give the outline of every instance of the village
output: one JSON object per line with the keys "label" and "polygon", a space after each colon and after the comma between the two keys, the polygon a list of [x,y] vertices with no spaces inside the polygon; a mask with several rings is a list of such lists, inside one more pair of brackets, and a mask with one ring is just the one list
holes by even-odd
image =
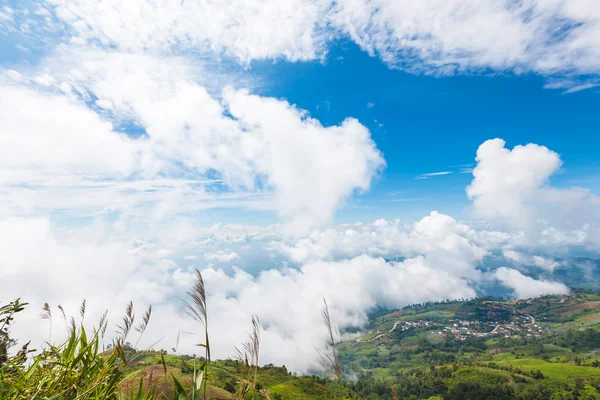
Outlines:
{"label": "village", "polygon": [[[457,319],[450,319],[442,323],[435,321],[420,320],[412,321],[396,321],[391,330],[382,332],[378,331],[372,332],[376,335],[369,339],[358,338],[356,342],[373,342],[377,343],[391,338],[392,332],[396,330],[406,331],[417,328],[432,328],[429,333],[442,337],[452,335],[458,340],[464,341],[469,338],[500,336],[510,338],[523,336],[536,337],[551,333],[549,329],[538,324],[533,316],[520,311],[505,307],[501,304],[488,305],[490,311],[477,320]],[[504,317],[499,316],[504,312]]]}
{"label": "village", "polygon": [[[518,336],[538,337],[551,332],[536,323],[534,318],[527,314],[515,316],[514,320],[508,323],[500,323],[492,321],[488,322],[463,320],[451,320],[447,321],[452,325],[445,326],[440,330],[430,332],[442,336],[452,334],[459,340],[465,340],[470,337],[479,337],[502,336],[506,338],[510,338]],[[424,327],[429,325],[420,325]],[[485,330],[491,328],[491,330]]]}

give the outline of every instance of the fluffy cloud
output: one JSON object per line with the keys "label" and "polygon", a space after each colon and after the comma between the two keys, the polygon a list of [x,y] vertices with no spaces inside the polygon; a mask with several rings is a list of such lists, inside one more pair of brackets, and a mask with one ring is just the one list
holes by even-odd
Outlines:
{"label": "fluffy cloud", "polygon": [[[118,319],[118,315],[128,300],[134,300],[139,308],[150,303],[159,308],[167,295],[173,295],[187,286],[180,286],[170,273],[173,264],[159,254],[150,253],[150,247],[137,249],[128,241],[111,239],[89,230],[70,232],[57,230],[46,218],[0,220],[0,241],[6,250],[0,261],[0,280],[14,283],[3,288],[2,301],[6,302],[18,297],[31,304],[14,328],[16,337],[23,339],[32,339],[34,346],[38,346],[44,340],[48,340],[48,327],[39,320],[39,311],[45,301],[55,306],[61,303],[67,312],[77,316],[77,305],[85,298],[89,305],[88,322],[96,322],[106,307],[114,324]],[[53,322],[54,341],[61,341],[64,337],[64,322],[57,316]]]}
{"label": "fluffy cloud", "polygon": [[3,171],[1,181],[8,182],[27,173],[28,178],[32,178],[30,174],[59,174],[76,169],[79,175],[94,175],[106,178],[129,176],[136,166],[136,147],[126,135],[115,133],[112,124],[84,106],[64,96],[53,94],[46,94],[20,87],[0,85],[0,167]]}
{"label": "fluffy cloud", "polygon": [[467,194],[474,203],[475,210],[479,216],[487,218],[501,218],[508,219],[514,223],[530,221],[531,217],[535,217],[535,206],[530,203],[536,201],[539,196],[539,192],[548,181],[549,177],[562,165],[558,154],[542,146],[531,144],[523,146],[519,145],[512,150],[505,148],[505,142],[500,139],[493,139],[485,142],[478,148],[476,160],[477,164],[473,172],[474,180],[467,188]]}
{"label": "fluffy cloud", "polygon": [[[4,87],[0,99],[4,103],[1,141],[6,142],[3,165],[16,175],[12,183],[19,183],[33,174],[58,173],[63,181],[28,182],[28,184],[46,186],[52,183],[53,193],[73,191],[82,186],[93,186],[98,193],[92,197],[91,209],[124,204],[133,209],[141,207],[160,220],[176,213],[188,212],[208,207],[221,200],[221,206],[237,206],[243,203],[250,207],[276,211],[301,231],[327,221],[354,191],[364,191],[385,163],[367,129],[355,119],[349,117],[339,125],[326,127],[286,101],[262,97],[227,86],[215,97],[200,83],[213,76],[192,67],[182,59],[168,59],[110,52],[81,50],[83,54],[68,51],[47,62],[53,71],[53,82],[47,90],[53,94],[41,94],[33,89]],[[117,132],[118,125],[137,124],[144,132],[133,139]],[[6,196],[11,203],[18,203],[10,194],[24,196],[22,187],[10,189]],[[16,148],[31,147],[30,158],[15,157]],[[47,131],[48,118],[59,119],[60,123]],[[141,193],[149,185],[159,190]],[[48,151],[58,144],[62,151]],[[68,196],[79,201],[87,196]],[[97,107],[89,107],[91,98]],[[78,208],[71,202],[70,209]]]}
{"label": "fluffy cloud", "polygon": [[483,218],[490,222],[495,221],[529,231],[556,228],[566,230],[580,229],[587,224],[598,222],[594,211],[600,203],[600,199],[588,190],[581,188],[562,189],[551,186],[549,181],[552,174],[556,173],[562,164],[558,154],[543,146],[532,144],[515,146],[512,150],[506,148],[503,139],[493,139],[483,143],[477,151],[477,164],[473,172],[474,179],[466,190],[468,196],[473,202],[473,206],[476,216]]}
{"label": "fluffy cloud", "polygon": [[[369,310],[376,305],[399,307],[410,303],[451,298],[472,297],[476,294],[465,271],[457,270],[450,256],[439,258],[433,255],[416,256],[400,262],[387,262],[383,259],[364,255],[340,261],[317,261],[304,264],[298,269],[267,269],[254,276],[234,267],[231,276],[219,269],[209,268],[203,270],[208,292],[209,320],[215,357],[233,356],[234,347],[244,339],[250,315],[257,312],[264,326],[262,361],[282,363],[296,370],[306,370],[316,365],[316,355],[302,350],[323,346],[326,340],[326,331],[321,325],[319,309],[324,296],[330,304],[335,322],[341,329],[364,326]],[[16,327],[15,334],[23,338],[32,338],[36,344],[47,338],[47,327],[39,321],[38,310],[45,301],[56,306],[59,302],[74,315],[83,296],[87,299],[89,311],[86,320],[92,324],[107,307],[113,322],[119,319],[118,313],[130,298],[140,307],[151,303],[156,315],[141,346],[146,346],[163,337],[168,337],[155,347],[174,348],[178,330],[195,331],[194,323],[183,315],[177,301],[193,283],[191,271],[181,269],[172,259],[174,254],[157,244],[139,239],[135,241],[124,240],[91,230],[60,231],[45,219],[20,219],[0,221],[0,239],[6,246],[0,266],[0,280],[21,283],[6,288],[2,295],[6,298],[21,297],[32,305]],[[194,352],[195,339],[183,337],[178,351]],[[60,340],[64,331],[63,321],[55,317],[53,327],[55,341]]]}
{"label": "fluffy cloud", "polygon": [[249,138],[244,149],[253,153],[244,155],[253,160],[259,173],[266,174],[268,184],[276,188],[278,209],[285,216],[294,216],[297,229],[310,226],[312,217],[322,221],[329,219],[341,202],[355,190],[365,190],[369,188],[371,179],[384,164],[382,156],[371,139],[368,130],[355,119],[351,118],[345,120],[340,126],[324,127],[316,120],[309,118],[306,112],[300,111],[284,102],[250,95],[245,91],[234,91],[230,89],[224,92],[224,98],[232,115],[239,120],[242,129]]}
{"label": "fluffy cloud", "polygon": [[450,254],[456,259],[468,263],[480,261],[488,254],[488,249],[493,249],[511,241],[512,236],[501,232],[476,231],[467,225],[457,221],[451,217],[435,211],[413,224],[402,224],[399,220],[391,221],[380,219],[370,223],[345,224],[338,227],[314,232],[305,238],[292,242],[274,241],[269,244],[269,249],[282,253],[297,263],[319,260],[328,260],[341,259],[366,254],[376,257],[382,256],[392,258],[439,252]]}
{"label": "fluffy cloud", "polygon": [[[217,320],[212,325],[215,332],[226,332],[231,329],[230,324],[240,316],[240,328],[248,320],[251,313],[256,312],[259,316],[264,329],[261,351],[263,359],[283,364],[296,370],[304,370],[317,367],[315,355],[309,350],[321,345],[326,341],[326,332],[321,323],[319,311],[324,296],[330,305],[334,322],[342,329],[354,326],[362,326],[367,320],[367,311],[377,304],[392,307],[399,307],[409,303],[450,298],[472,297],[475,293],[465,280],[451,272],[447,272],[434,261],[420,256],[400,262],[386,262],[382,259],[363,255],[355,258],[338,262],[317,262],[305,264],[301,269],[264,270],[255,278],[238,269],[233,276],[228,276],[219,270],[204,270],[205,280],[210,293],[209,301],[212,306],[212,315],[217,315]],[[227,319],[218,316],[227,315]]]}
{"label": "fluffy cloud", "polygon": [[514,269],[503,267],[496,270],[494,275],[501,283],[510,288],[513,289],[515,296],[519,298],[530,298],[540,296],[547,294],[568,294],[569,290],[566,286],[559,282],[544,280],[536,280],[530,277],[524,275],[520,272]]}

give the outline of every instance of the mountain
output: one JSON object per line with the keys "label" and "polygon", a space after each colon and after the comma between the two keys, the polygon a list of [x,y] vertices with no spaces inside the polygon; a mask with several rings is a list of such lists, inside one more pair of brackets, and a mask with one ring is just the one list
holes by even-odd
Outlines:
{"label": "mountain", "polygon": [[[392,312],[377,310],[372,314],[371,329],[337,345],[344,371],[344,388],[341,396],[335,382],[323,376],[296,376],[283,367],[268,365],[259,368],[256,386],[261,397],[272,399],[332,399],[336,398],[383,399],[600,399],[600,292],[578,290],[568,296],[549,296],[525,300],[514,300],[491,297],[436,303],[415,304]],[[173,390],[171,374],[190,383],[193,370],[202,360],[187,356],[165,355],[161,352],[136,352],[131,349],[129,357],[136,360],[129,364],[123,390],[129,394],[137,388],[142,378],[147,386],[154,384],[171,399]],[[234,399],[239,381],[238,363],[232,359],[212,362],[209,372],[209,399]]]}

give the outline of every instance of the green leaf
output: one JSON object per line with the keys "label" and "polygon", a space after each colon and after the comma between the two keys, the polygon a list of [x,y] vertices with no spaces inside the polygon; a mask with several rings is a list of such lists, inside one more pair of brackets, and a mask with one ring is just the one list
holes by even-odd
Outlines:
{"label": "green leaf", "polygon": [[144,400],[142,399],[143,387],[143,376],[140,380],[139,389],[137,395],[136,400]]}
{"label": "green leaf", "polygon": [[179,400],[179,398],[181,398],[182,393],[183,395],[185,400],[187,400],[185,396],[185,391],[182,385],[181,384],[173,374],[172,374],[174,382],[175,390],[175,394]]}

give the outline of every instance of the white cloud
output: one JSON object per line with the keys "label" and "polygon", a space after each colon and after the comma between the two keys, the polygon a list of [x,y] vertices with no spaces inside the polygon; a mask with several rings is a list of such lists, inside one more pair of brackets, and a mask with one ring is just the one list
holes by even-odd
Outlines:
{"label": "white cloud", "polygon": [[553,79],[549,79],[548,83],[544,85],[544,88],[553,89],[564,89],[563,94],[567,94],[574,93],[584,90],[600,86],[597,82],[597,80],[588,81],[579,79],[569,78],[555,78]]}
{"label": "white cloud", "polygon": [[440,172],[435,172],[422,174],[415,177],[414,179],[421,180],[427,179],[431,177],[448,175],[452,173],[451,171],[442,171]]}
{"label": "white cloud", "polygon": [[[367,128],[350,117],[339,125],[326,127],[286,101],[263,97],[227,86],[222,91],[213,73],[192,66],[181,58],[163,58],[79,49],[65,51],[49,61],[53,79],[36,80],[45,87],[64,89],[65,94],[46,94],[22,87],[4,87],[2,101],[8,103],[4,109],[0,140],[7,141],[3,163],[17,182],[32,175],[59,174],[70,186],[60,188],[66,191],[89,185],[86,180],[102,180],[110,188],[121,185],[132,186],[132,179],[140,180],[140,185],[150,185],[166,176],[180,176],[171,180],[172,189],[145,194],[140,204],[131,204],[139,199],[130,191],[122,198],[112,198],[107,194],[91,196],[92,206],[103,208],[118,202],[131,206],[152,206],[151,216],[161,219],[178,212],[187,212],[211,206],[211,202],[223,200],[227,203],[276,211],[299,231],[328,222],[334,213],[354,191],[367,191],[371,181],[385,163]],[[115,126],[123,122],[134,122],[145,130],[145,134],[134,140],[115,132]],[[32,148],[28,158],[16,157],[16,148]],[[102,110],[94,110],[81,103],[93,97]],[[220,97],[212,96],[202,82],[212,81],[211,90],[219,89]],[[8,197],[27,190],[19,187],[8,190]],[[222,185],[229,190],[207,190],[207,186]],[[50,117],[61,122],[45,130]],[[71,199],[83,202],[88,196],[79,196]],[[58,185],[53,182],[53,194],[58,195]],[[47,151],[59,145],[62,151]],[[42,183],[34,180],[34,184],[49,185],[48,180]],[[44,165],[44,170],[31,170]],[[9,203],[21,203],[9,198]],[[220,177],[212,182],[210,176]]]}
{"label": "white cloud", "polygon": [[274,241],[269,244],[269,249],[282,253],[298,264],[316,260],[333,260],[354,257],[365,253],[376,258],[381,256],[391,258],[424,254],[443,254],[463,265],[459,269],[466,270],[471,269],[473,264],[483,259],[491,249],[509,241],[509,235],[498,240],[491,240],[487,237],[501,236],[500,232],[475,231],[466,224],[458,222],[449,216],[434,212],[413,224],[401,224],[399,220],[391,221],[380,219],[370,223],[345,224],[338,227],[320,231],[315,231],[306,237],[290,243],[283,241]]}
{"label": "white cloud", "polygon": [[559,155],[545,147],[533,144],[515,146],[512,150],[505,148],[505,142],[499,138],[484,142],[479,148],[476,157],[477,164],[473,172],[474,179],[466,189],[468,197],[473,201],[474,214],[491,222],[495,220],[523,229],[539,229],[539,225],[560,228],[578,229],[587,223],[595,222],[593,210],[600,204],[600,199],[585,189],[579,188],[561,189],[551,186],[549,179],[562,165]]}
{"label": "white cloud", "polygon": [[550,294],[569,294],[569,288],[559,282],[544,280],[536,280],[530,277],[524,275],[517,270],[504,267],[497,269],[494,274],[495,277],[506,286],[512,288],[516,297],[519,298],[530,298]]}
{"label": "white cloud", "polygon": [[[222,271],[209,267],[203,271],[208,293],[210,326],[215,357],[233,356],[234,347],[244,339],[250,315],[257,312],[264,327],[262,362],[276,362],[297,370],[304,370],[316,365],[316,354],[302,350],[322,346],[327,338],[320,321],[319,306],[324,296],[330,304],[335,321],[341,329],[352,326],[362,326],[367,320],[367,311],[376,304],[392,307],[399,307],[409,303],[450,298],[470,297],[475,294],[463,272],[451,268],[452,263],[431,256],[419,256],[400,262],[386,262],[382,259],[363,256],[337,262],[318,261],[304,264],[300,269],[267,269],[254,277],[234,267],[234,274],[229,276]],[[47,338],[46,326],[39,320],[38,311],[45,301],[55,306],[60,303],[73,313],[84,296],[87,300],[89,311],[86,321],[94,323],[107,306],[110,310],[110,319],[114,322],[123,306],[130,298],[140,307],[152,303],[155,316],[142,345],[147,345],[166,335],[166,339],[156,347],[171,348],[179,329],[190,331],[198,328],[182,313],[176,301],[193,282],[191,272],[181,269],[171,258],[176,254],[160,245],[141,239],[133,241],[118,239],[101,230],[58,230],[45,219],[15,219],[0,221],[0,241],[7,246],[0,264],[0,280],[22,283],[5,288],[3,296],[10,299],[19,296],[32,304],[15,328],[17,337],[33,339],[35,344]],[[60,340],[63,330],[61,318],[54,318],[54,341]],[[195,340],[182,340],[179,351],[193,352]]]}
{"label": "white cloud", "polygon": [[[256,279],[238,269],[230,278],[221,271],[204,270],[205,281],[211,293],[209,300],[213,305],[213,315],[226,314],[230,316],[243,315],[242,321],[248,320],[252,312],[257,312],[265,329],[261,348],[263,358],[296,369],[304,370],[308,367],[317,367],[315,356],[311,351],[306,351],[324,342],[326,333],[320,321],[319,309],[324,296],[330,305],[335,323],[342,329],[352,326],[362,326],[367,320],[367,310],[376,304],[398,307],[416,301],[421,301],[474,296],[474,292],[464,280],[436,266],[434,262],[421,257],[398,263],[387,263],[382,259],[361,256],[356,258],[339,262],[316,262],[305,265],[299,270],[265,270]],[[228,323],[224,318],[214,323],[216,331],[228,330]]]}
{"label": "white cloud", "polygon": [[214,51],[232,56],[245,63],[254,59],[277,58],[284,57],[290,60],[306,60],[318,58],[324,54],[327,35],[324,29],[326,24],[326,12],[330,5],[330,0],[276,0],[190,1],[170,0],[158,2],[147,0],[111,0],[100,3],[94,0],[48,0],[47,2],[55,7],[56,15],[71,27],[75,36],[94,43],[98,42],[105,46],[114,46],[123,51],[159,53],[171,53],[184,49],[193,49],[197,51]]}
{"label": "white cloud", "polygon": [[27,88],[1,85],[0,92],[0,166],[3,172],[2,182],[10,181],[12,176],[27,171],[29,179],[46,174],[64,173],[70,170],[76,170],[78,175],[96,175],[104,178],[128,176],[132,173],[136,165],[137,147],[127,136],[115,133],[111,124],[80,104],[60,95],[44,94]]}
{"label": "white cloud", "polygon": [[218,261],[222,263],[226,263],[231,262],[237,260],[241,259],[240,258],[238,254],[234,252],[226,252],[221,250],[215,253],[208,253],[204,254],[204,256],[205,260],[210,261]]}
{"label": "white cloud", "polygon": [[[413,224],[402,224],[398,221],[377,220],[371,223],[344,224],[334,229],[314,232],[307,238],[283,245],[292,239],[281,236],[281,226],[256,227],[236,225],[217,225],[206,228],[186,228],[186,219],[174,224],[168,232],[183,232],[182,237],[173,239],[171,233],[148,240],[159,227],[145,231],[145,235],[132,238],[130,234],[114,236],[106,225],[67,230],[54,226],[46,219],[22,219],[0,220],[0,241],[7,246],[0,264],[0,280],[25,283],[8,287],[5,296],[9,298],[19,296],[32,303],[32,308],[17,329],[17,335],[38,340],[46,339],[46,326],[40,323],[37,310],[46,301],[56,305],[59,301],[70,310],[76,310],[78,303],[84,295],[90,308],[89,321],[95,321],[105,306],[110,308],[113,322],[124,304],[131,298],[139,307],[152,303],[155,317],[142,345],[148,345],[166,335],[156,348],[173,348],[178,330],[193,331],[200,328],[182,314],[176,300],[191,286],[193,275],[173,262],[181,252],[198,251],[204,246],[215,248],[244,244],[257,245],[271,240],[270,248],[281,252],[299,264],[298,269],[280,267],[274,263],[254,276],[234,267],[231,275],[209,264],[203,271],[209,297],[210,328],[215,358],[232,356],[234,347],[245,338],[250,315],[257,312],[264,326],[261,362],[283,364],[296,371],[304,371],[316,366],[316,354],[302,350],[322,346],[327,335],[321,324],[319,310],[321,299],[326,297],[331,307],[334,321],[341,329],[365,326],[368,311],[376,305],[394,308],[417,302],[474,297],[487,276],[478,269],[490,250],[518,244],[519,236],[503,232],[477,230],[448,216],[434,212]],[[566,293],[566,287],[560,283],[529,278],[512,269],[500,268],[491,276],[514,290],[517,297],[528,297],[548,293]],[[208,260],[227,262],[240,257],[233,251],[217,250],[204,256]],[[179,348],[180,352],[194,352],[195,339],[183,337]],[[62,322],[58,318],[54,325],[55,341],[60,336]],[[399,257],[403,261],[385,261],[382,257]],[[108,219],[114,211],[108,209],[105,215]]]}
{"label": "white cloud", "polygon": [[544,257],[537,255],[532,255],[524,254],[520,252],[513,250],[508,249],[503,251],[503,257],[513,262],[518,265],[524,265],[535,266],[545,270],[551,272],[560,265],[557,261]]}
{"label": "white cloud", "polygon": [[[476,268],[488,252],[471,242],[484,236],[447,216],[434,213],[411,226],[402,234],[394,233],[394,224],[380,219],[370,224],[345,225],[339,228],[347,241],[340,245],[353,244],[355,255],[340,248],[336,250],[337,257],[302,261],[298,269],[270,267],[253,276],[235,267],[230,275],[212,265],[203,270],[208,292],[210,326],[215,357],[227,357],[245,336],[250,315],[257,312],[264,327],[261,357],[262,363],[275,362],[301,372],[316,366],[316,354],[301,350],[322,346],[326,339],[326,333],[320,322],[319,308],[323,296],[329,301],[334,321],[341,329],[365,326],[368,311],[375,305],[397,308],[411,303],[476,296],[478,285],[486,278]],[[167,339],[157,344],[157,348],[173,348],[178,330],[195,331],[194,323],[183,315],[175,299],[180,298],[193,281],[191,271],[180,268],[173,260],[182,248],[169,248],[141,237],[134,240],[118,239],[102,229],[60,230],[45,219],[0,220],[0,240],[7,246],[0,264],[0,279],[28,283],[8,286],[5,296],[9,298],[19,296],[33,304],[17,329],[17,335],[38,340],[46,339],[46,326],[40,323],[37,310],[46,301],[55,305],[60,302],[69,310],[75,310],[84,295],[90,309],[88,321],[95,321],[105,306],[110,308],[112,321],[116,320],[123,305],[131,298],[140,307],[152,303],[156,315],[142,344],[147,345],[166,335]],[[493,276],[514,291],[516,296],[526,297],[547,293],[564,293],[567,289],[559,283],[531,279],[514,270],[499,268]],[[386,261],[378,256],[365,254],[359,246],[372,246],[367,237],[370,230],[387,246],[387,253],[404,254],[403,261]],[[197,232],[199,236],[221,237],[228,242],[239,240],[237,232],[257,232],[255,228],[219,226]],[[217,251],[205,258],[218,261],[236,259],[235,252]],[[194,338],[182,338],[179,352],[194,352]],[[57,318],[54,324],[55,340],[59,340],[62,322]],[[402,240],[393,242],[394,235],[402,236]],[[392,249],[399,245],[401,249],[395,253]],[[219,242],[210,240],[211,247]],[[264,235],[271,228],[263,228]]]}
{"label": "white cloud", "polygon": [[[186,53],[190,49],[202,54],[224,55],[239,60],[245,65],[256,59],[284,59],[293,61],[322,59],[334,40],[348,37],[370,54],[379,56],[387,65],[417,73],[438,74],[504,72],[524,73],[533,72],[554,79],[565,76],[571,85],[560,89],[577,91],[597,85],[600,69],[600,7],[586,0],[533,0],[520,2],[485,0],[472,5],[456,0],[445,1],[442,7],[435,0],[410,3],[387,0],[277,0],[191,1],[111,0],[100,3],[93,0],[41,0],[0,15],[0,21],[8,31],[19,34],[30,41],[36,40],[96,44],[126,52],[170,55]],[[69,36],[57,39],[53,37],[65,32]]]}
{"label": "white cloud", "polygon": [[368,130],[355,119],[349,117],[338,126],[324,127],[316,120],[309,118],[307,114],[284,102],[252,95],[245,91],[234,91],[228,88],[223,94],[229,110],[238,121],[246,133],[256,138],[245,146],[253,160],[257,171],[267,175],[267,183],[276,189],[278,209],[283,216],[293,217],[296,229],[302,231],[314,224],[313,219],[326,222],[346,198],[356,190],[368,190],[372,179],[386,163],[370,137]]}
{"label": "white cloud", "polygon": [[469,71],[503,71],[510,70],[518,73],[532,71],[543,75],[558,74],[598,74],[600,70],[600,7],[585,0],[563,0],[518,2],[489,0],[466,4],[459,0],[446,1],[441,5],[436,1],[402,2],[387,0],[350,0],[336,3],[331,17],[333,24],[346,33],[365,50],[380,57],[391,66],[417,72],[441,74]]}

